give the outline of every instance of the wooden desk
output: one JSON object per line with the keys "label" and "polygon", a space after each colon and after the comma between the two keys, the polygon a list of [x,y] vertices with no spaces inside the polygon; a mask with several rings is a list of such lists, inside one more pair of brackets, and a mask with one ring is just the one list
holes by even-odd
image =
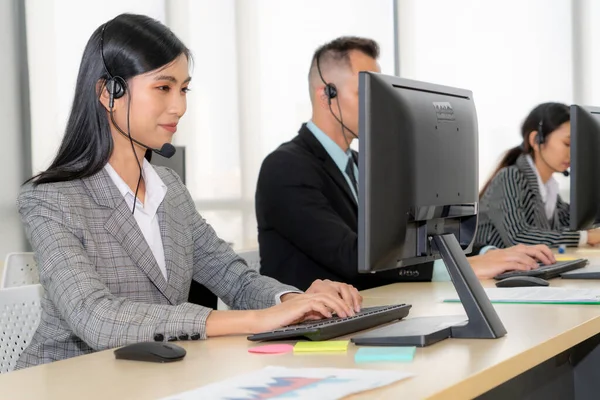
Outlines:
{"label": "wooden desk", "polygon": [[[418,349],[414,361],[410,363],[355,364],[353,360],[356,347],[351,345],[347,354],[323,355],[256,355],[247,353],[247,348],[256,345],[241,337],[216,338],[201,342],[179,342],[189,353],[183,361],[170,364],[158,364],[116,360],[111,350],[23,370],[0,376],[0,397],[10,399],[100,399],[113,398],[146,399],[163,397],[272,365],[292,367],[321,367],[399,370],[414,373],[414,377],[372,392],[355,395],[352,399],[422,399],[469,399],[482,394],[595,335],[600,331],[600,312],[596,306],[568,305],[495,305],[508,331],[505,337],[495,340],[448,339],[427,348]],[[442,303],[438,300],[454,292],[451,283],[403,283],[363,292],[366,306],[404,302],[414,304],[410,316],[463,314],[462,305]],[[600,281],[568,281],[553,280],[553,286],[600,287]],[[493,285],[491,281],[485,281],[484,286]]]}

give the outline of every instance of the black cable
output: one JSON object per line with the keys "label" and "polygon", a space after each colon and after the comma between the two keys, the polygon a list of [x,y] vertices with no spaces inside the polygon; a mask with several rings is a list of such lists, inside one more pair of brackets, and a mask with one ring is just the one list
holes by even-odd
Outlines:
{"label": "black cable", "polygon": [[[138,192],[142,177],[142,167],[136,154],[134,145],[133,140],[131,136],[130,129],[130,109],[131,97],[127,85],[123,79],[123,83],[125,83],[125,91],[128,99],[127,106],[127,131],[126,135],[130,140],[130,142],[134,156],[138,166],[140,175],[139,176],[135,191],[134,200],[132,211],[132,216],[135,212]],[[123,133],[122,129],[119,127],[114,118],[113,111],[113,107],[109,107],[109,112],[111,120],[116,128]]]}
{"label": "black cable", "polygon": [[129,91],[127,90],[128,101],[127,112],[127,131],[133,153],[139,169],[139,176],[134,197],[134,202],[132,212],[133,216],[136,208],[138,192],[142,178],[142,167],[137,155],[131,135],[130,130],[130,106],[131,96]]}
{"label": "black cable", "polygon": [[[326,87],[325,89],[328,100],[328,104],[330,112],[335,119],[339,122],[342,128],[342,132],[346,144],[351,153],[352,158],[355,164],[358,164],[354,153],[350,150],[350,146],[344,130],[348,130],[354,137],[358,139],[358,135],[348,128],[347,128],[343,122],[343,118],[336,87],[333,83],[328,83],[324,78],[320,66],[320,61],[321,53],[317,53],[319,54],[315,55],[318,74],[321,80]],[[335,97],[337,106],[340,115],[339,119],[335,114],[332,109],[331,104],[331,97]],[[333,96],[331,94],[331,89],[327,90],[328,88],[332,88],[336,91]]]}
{"label": "black cable", "polygon": [[351,156],[354,163],[357,164],[355,156],[350,147],[347,136],[346,137],[345,129],[348,129],[356,138],[357,136],[348,128],[346,128],[344,123],[343,122],[343,117],[341,109],[339,102],[339,99],[336,95],[336,102],[339,114],[340,114],[340,118],[339,118],[334,114],[330,104],[329,103],[329,108],[331,113],[334,117],[340,124],[342,128],[342,133],[346,144]]}

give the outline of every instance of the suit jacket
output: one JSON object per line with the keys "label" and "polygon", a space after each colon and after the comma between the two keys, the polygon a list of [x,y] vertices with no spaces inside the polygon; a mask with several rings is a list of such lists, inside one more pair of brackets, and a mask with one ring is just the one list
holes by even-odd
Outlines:
{"label": "suit jacket", "polygon": [[515,165],[507,167],[499,171],[480,200],[480,211],[476,241],[502,248],[512,246],[519,243],[528,244],[545,244],[549,246],[557,247],[562,244],[570,246],[577,246],[580,238],[580,232],[568,232],[570,221],[570,211],[569,204],[564,202],[559,194],[553,217],[549,220],[545,213],[545,208],[539,191],[537,175],[528,162],[525,155],[521,155]]}
{"label": "suit jacket", "polygon": [[432,264],[374,274],[358,274],[358,209],[356,201],[344,176],[321,144],[304,123],[295,139],[282,145],[264,160],[259,175],[255,199],[262,273],[304,290],[316,279],[327,279],[349,283],[361,290],[401,281],[430,281],[432,274]]}
{"label": "suit jacket", "polygon": [[127,204],[104,169],[88,178],[66,182],[23,186],[18,199],[19,211],[28,237],[35,251],[41,283],[44,287],[41,322],[30,344],[19,359],[18,368],[44,363],[142,341],[195,338],[206,338],[205,325],[211,309],[186,302],[192,278],[203,284],[234,309],[254,309],[272,306],[278,293],[295,289],[263,276],[249,268],[198,214],[191,196],[177,175],[165,167],[154,167],[167,187],[167,194],[157,212],[164,249],[168,279],[164,277]]}

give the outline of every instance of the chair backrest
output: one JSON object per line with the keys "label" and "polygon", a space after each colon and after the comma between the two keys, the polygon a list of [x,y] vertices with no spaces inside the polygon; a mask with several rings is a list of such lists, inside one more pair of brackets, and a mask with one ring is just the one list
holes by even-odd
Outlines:
{"label": "chair backrest", "polygon": [[[249,267],[256,270],[256,271],[260,271],[260,256],[258,250],[250,250],[246,251],[238,252],[238,255],[246,261]],[[228,310],[229,308],[219,297],[217,304],[217,310]]]}
{"label": "chair backrest", "polygon": [[41,299],[43,295],[43,289],[40,284],[9,288],[0,290],[0,374],[9,372],[13,370],[20,355],[29,344],[40,322],[41,310]]}
{"label": "chair backrest", "polygon": [[39,284],[39,272],[34,257],[34,253],[9,253],[5,259],[3,276],[0,285],[0,289],[27,285]]}

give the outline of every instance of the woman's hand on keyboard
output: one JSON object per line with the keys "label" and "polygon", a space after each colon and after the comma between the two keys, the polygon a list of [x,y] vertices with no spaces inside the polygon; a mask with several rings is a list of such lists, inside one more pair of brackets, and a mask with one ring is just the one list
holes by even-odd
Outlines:
{"label": "woman's hand on keyboard", "polygon": [[308,320],[326,318],[332,318],[332,311],[336,313],[340,317],[355,316],[354,310],[342,300],[341,296],[330,293],[305,293],[287,297],[287,300],[275,306],[265,309],[255,311],[255,317],[252,331],[256,333],[273,330],[279,328]]}
{"label": "woman's hand on keyboard", "polygon": [[509,248],[506,250],[512,250],[523,253],[535,259],[545,265],[550,265],[556,263],[556,259],[552,251],[548,246],[544,245],[528,245],[520,244]]}
{"label": "woman's hand on keyboard", "polygon": [[468,258],[469,262],[479,279],[489,279],[510,270],[530,270],[538,267],[538,261],[547,265],[555,263],[556,259],[550,249],[544,245],[538,245],[528,246],[521,244],[504,249],[496,249],[487,251],[485,254]]}
{"label": "woman's hand on keyboard", "polygon": [[359,312],[361,308],[363,298],[354,286],[339,282],[332,281],[327,279],[324,280],[316,279],[306,291],[306,293],[329,293],[340,296],[344,302],[354,309],[355,312]]}
{"label": "woman's hand on keyboard", "polygon": [[501,249],[491,250],[482,255],[469,257],[468,260],[476,275],[480,279],[490,279],[500,274],[510,270],[530,270],[538,267],[537,261],[533,258],[524,253],[510,249]]}

